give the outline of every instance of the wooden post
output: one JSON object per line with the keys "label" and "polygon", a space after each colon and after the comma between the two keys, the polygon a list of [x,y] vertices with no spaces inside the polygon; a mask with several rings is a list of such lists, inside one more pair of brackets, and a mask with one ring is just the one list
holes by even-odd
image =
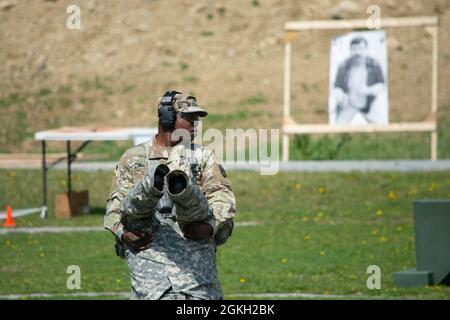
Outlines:
{"label": "wooden post", "polygon": [[[430,28],[432,39],[432,84],[431,91],[432,89],[431,99],[431,112],[437,124],[437,120],[438,102],[438,65],[438,47],[439,41],[438,36],[438,26],[436,25]],[[438,139],[437,132],[437,127],[436,130],[431,133],[431,160],[437,160]]]}
{"label": "wooden post", "polygon": [[[352,19],[350,20],[327,20],[305,21],[294,21],[285,23],[285,30],[288,31],[323,30],[344,29],[355,29],[360,28],[367,29],[367,19]],[[383,18],[380,20],[381,24],[380,28],[397,27],[402,27],[435,26],[438,20],[436,16],[426,16],[424,17],[403,17]]]}
{"label": "wooden post", "polygon": [[289,161],[289,135],[287,134],[283,134],[283,139],[282,144],[283,150],[282,157],[282,161],[285,162]]}
{"label": "wooden post", "polygon": [[[426,27],[427,32],[431,35],[432,41],[432,60],[431,93],[431,109],[430,111],[431,119],[437,123],[438,99],[438,70],[439,66],[438,57],[438,26],[437,24],[433,26]],[[430,146],[431,154],[431,160],[437,160],[438,139],[437,132],[437,126],[435,130],[431,132]]]}
{"label": "wooden post", "polygon": [[[284,71],[285,69],[284,76],[284,87],[283,110],[283,122],[290,114],[290,102],[291,90],[290,86],[291,74],[291,56],[292,46],[290,41],[287,41],[285,45],[285,52]],[[283,148],[282,161],[284,162],[289,161],[289,136],[285,133],[283,128]],[[284,122],[283,125],[284,127]]]}

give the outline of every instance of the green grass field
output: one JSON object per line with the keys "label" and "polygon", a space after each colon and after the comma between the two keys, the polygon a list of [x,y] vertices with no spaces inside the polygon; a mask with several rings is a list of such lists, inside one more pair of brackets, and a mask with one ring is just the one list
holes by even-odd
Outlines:
{"label": "green grass field", "polygon": [[[257,226],[237,226],[230,241],[218,250],[218,264],[219,276],[226,296],[247,293],[290,293],[295,292],[383,298],[429,299],[449,299],[450,288],[445,286],[413,288],[395,288],[392,278],[393,272],[415,267],[412,203],[414,199],[434,198],[445,199],[450,198],[450,172],[428,173],[280,173],[274,176],[263,176],[249,172],[229,172],[237,200],[237,222],[257,221]],[[81,292],[128,292],[130,287],[126,263],[115,256],[112,236],[106,232],[48,234],[18,234],[0,235],[0,295],[41,292],[54,294],[53,298],[69,299],[61,294],[75,292],[66,288],[68,265],[78,265],[81,269]],[[102,225],[105,201],[111,178],[108,172],[88,173],[74,172],[74,189],[89,189],[90,203],[94,209],[92,214],[69,220],[58,221],[53,218],[54,192],[65,191],[65,171],[54,170],[49,173],[50,201],[50,218],[44,221],[37,214],[15,219],[18,227],[35,226]],[[39,171],[15,170],[0,170],[0,207],[4,208],[8,204],[15,208],[41,206],[41,183]],[[368,276],[366,272],[368,265],[379,265],[382,273],[382,286],[380,290],[370,290],[365,286]],[[100,298],[122,298],[113,296]]]}

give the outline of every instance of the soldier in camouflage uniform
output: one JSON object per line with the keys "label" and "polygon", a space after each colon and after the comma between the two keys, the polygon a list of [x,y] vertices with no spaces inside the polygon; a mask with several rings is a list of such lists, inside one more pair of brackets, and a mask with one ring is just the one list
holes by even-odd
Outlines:
{"label": "soldier in camouflage uniform", "polygon": [[[235,213],[235,198],[225,171],[212,152],[202,146],[174,138],[174,131],[185,130],[192,140],[195,131],[194,124],[199,118],[207,115],[206,111],[198,106],[195,98],[173,91],[165,94],[158,102],[159,127],[157,135],[150,141],[128,149],[121,158],[113,173],[111,192],[107,200],[106,214],[103,225],[115,235],[119,254],[126,258],[131,276],[132,290],[131,299],[223,299],[223,294],[217,277],[216,264],[216,246],[225,243],[232,233]],[[168,127],[166,110],[174,114],[172,125]]]}

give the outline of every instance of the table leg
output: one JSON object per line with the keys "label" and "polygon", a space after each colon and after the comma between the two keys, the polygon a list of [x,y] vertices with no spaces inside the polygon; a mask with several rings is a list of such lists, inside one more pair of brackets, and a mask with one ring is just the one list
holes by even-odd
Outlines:
{"label": "table leg", "polygon": [[42,219],[46,219],[48,215],[48,211],[47,186],[47,176],[46,155],[46,142],[44,139],[42,142],[42,177],[43,197],[43,206],[41,210],[41,217]]}
{"label": "table leg", "polygon": [[71,181],[71,165],[72,161],[71,148],[70,141],[67,141],[67,188],[69,198],[70,200],[71,190],[72,192]]}

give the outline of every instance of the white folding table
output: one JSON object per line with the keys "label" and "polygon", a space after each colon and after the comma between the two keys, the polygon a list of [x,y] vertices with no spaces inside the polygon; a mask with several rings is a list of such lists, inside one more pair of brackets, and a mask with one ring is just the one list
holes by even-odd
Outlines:
{"label": "white folding table", "polygon": [[[42,177],[43,199],[43,205],[41,211],[41,218],[46,218],[48,214],[47,179],[47,171],[61,161],[67,159],[67,189],[69,196],[71,191],[71,165],[76,159],[76,155],[92,141],[121,141],[133,139],[135,145],[151,139],[157,132],[157,128],[97,128],[75,127],[64,127],[55,129],[40,131],[35,133],[35,140],[41,141],[42,149]],[[67,151],[67,157],[62,157],[47,165],[46,158],[46,141],[66,141]],[[73,153],[71,151],[71,141],[83,141],[82,145]]]}

